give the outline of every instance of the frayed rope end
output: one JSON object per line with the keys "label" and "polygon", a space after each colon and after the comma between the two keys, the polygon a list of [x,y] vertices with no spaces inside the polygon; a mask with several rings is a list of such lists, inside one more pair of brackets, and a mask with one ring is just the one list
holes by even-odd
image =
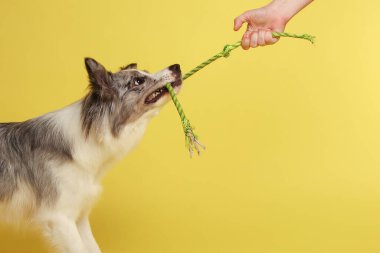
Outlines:
{"label": "frayed rope end", "polygon": [[198,139],[197,135],[193,132],[193,129],[188,121],[187,120],[187,124],[182,127],[184,127],[185,137],[186,148],[188,149],[190,156],[190,158],[192,158],[194,153],[195,150],[199,156],[201,153],[201,149],[205,150],[206,148]]}

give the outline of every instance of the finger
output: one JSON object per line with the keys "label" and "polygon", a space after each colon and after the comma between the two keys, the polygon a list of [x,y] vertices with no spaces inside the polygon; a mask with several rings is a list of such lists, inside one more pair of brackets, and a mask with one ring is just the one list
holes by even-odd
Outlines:
{"label": "finger", "polygon": [[249,31],[247,30],[244,34],[242,38],[242,40],[241,44],[243,49],[248,50],[250,46],[251,34],[252,36],[253,31]]}
{"label": "finger", "polygon": [[265,46],[265,33],[266,31],[262,29],[260,29],[258,33],[258,39],[257,41],[258,45],[263,46]]}
{"label": "finger", "polygon": [[252,48],[256,48],[258,44],[258,32],[256,31],[252,33],[250,45]]}
{"label": "finger", "polygon": [[243,14],[239,16],[234,19],[234,30],[237,31],[239,30],[244,22],[246,22],[245,15],[246,14]]}
{"label": "finger", "polygon": [[265,34],[265,43],[266,45],[270,45],[276,43],[278,40],[278,38],[272,36],[272,31],[268,30],[270,31],[266,31]]}
{"label": "finger", "polygon": [[247,11],[243,13],[234,19],[234,30],[236,31],[240,29],[245,22],[249,22],[248,21],[250,17],[250,12],[252,11]]}

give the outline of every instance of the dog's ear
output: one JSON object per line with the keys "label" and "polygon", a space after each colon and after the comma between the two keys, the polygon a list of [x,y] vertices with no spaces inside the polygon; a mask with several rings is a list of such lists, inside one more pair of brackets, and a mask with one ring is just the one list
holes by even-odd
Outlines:
{"label": "dog's ear", "polygon": [[105,98],[109,98],[112,97],[113,93],[114,93],[112,89],[111,79],[112,73],[108,72],[102,65],[95,60],[91,58],[85,58],[85,65],[88,73],[90,84],[91,89],[96,92],[99,92],[101,96]]}
{"label": "dog's ear", "polygon": [[132,63],[126,66],[121,67],[120,69],[123,70],[133,69],[137,69],[137,64],[136,63]]}

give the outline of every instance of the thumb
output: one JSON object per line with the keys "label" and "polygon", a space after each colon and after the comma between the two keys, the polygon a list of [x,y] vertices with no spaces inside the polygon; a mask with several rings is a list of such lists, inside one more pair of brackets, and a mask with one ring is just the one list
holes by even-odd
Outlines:
{"label": "thumb", "polygon": [[234,19],[234,30],[237,31],[239,30],[244,22],[246,22],[246,19],[244,14],[243,14],[239,16]]}

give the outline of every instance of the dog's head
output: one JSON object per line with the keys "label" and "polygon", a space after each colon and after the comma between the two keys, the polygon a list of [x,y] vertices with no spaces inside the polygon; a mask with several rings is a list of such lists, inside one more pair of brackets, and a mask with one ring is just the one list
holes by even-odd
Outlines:
{"label": "dog's head", "polygon": [[99,63],[91,58],[85,58],[85,63],[90,82],[90,92],[85,99],[82,112],[83,125],[87,135],[93,126],[93,119],[107,116],[113,134],[117,135],[121,128],[130,122],[134,122],[146,113],[152,110],[160,108],[170,100],[169,94],[165,84],[170,83],[176,92],[179,92],[182,83],[180,66],[178,64],[172,65],[156,73],[152,74],[137,69],[137,64],[131,64],[120,69],[120,71],[113,73],[107,70]]}

